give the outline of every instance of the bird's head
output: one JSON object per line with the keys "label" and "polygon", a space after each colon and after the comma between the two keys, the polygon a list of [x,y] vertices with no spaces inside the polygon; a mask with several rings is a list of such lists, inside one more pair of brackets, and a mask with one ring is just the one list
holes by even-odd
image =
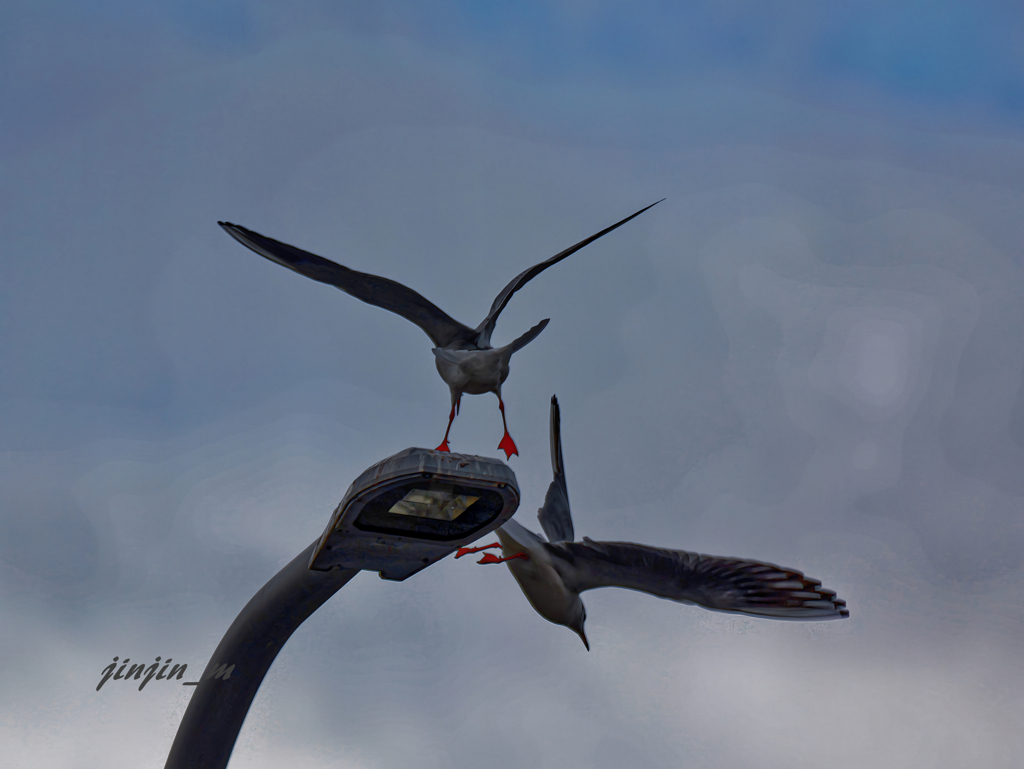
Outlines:
{"label": "bird's head", "polygon": [[588,651],[590,650],[589,643],[585,633],[584,626],[586,618],[586,612],[585,607],[582,601],[578,600],[572,611],[567,626],[579,635]]}

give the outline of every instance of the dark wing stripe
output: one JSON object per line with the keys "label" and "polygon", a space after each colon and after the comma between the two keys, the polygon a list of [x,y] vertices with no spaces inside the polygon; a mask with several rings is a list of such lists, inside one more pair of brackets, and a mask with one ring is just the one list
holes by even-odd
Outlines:
{"label": "dark wing stripe", "polygon": [[675,601],[697,604],[709,609],[785,619],[831,619],[849,616],[844,600],[836,598],[835,592],[821,587],[820,581],[805,577],[801,572],[764,563],[649,547],[632,543],[600,542],[585,539],[583,543],[567,542],[548,546],[554,550],[555,561],[567,564],[562,576],[570,588],[583,591],[600,587],[616,586],[645,592]]}
{"label": "dark wing stripe", "polygon": [[393,312],[414,323],[426,332],[437,347],[475,343],[478,333],[453,319],[420,294],[394,280],[355,271],[314,254],[264,236],[240,226],[225,222],[219,222],[220,226],[239,242],[264,257],[316,281],[334,286],[367,303]]}
{"label": "dark wing stripe", "polygon": [[[564,470],[560,430],[560,407],[554,394],[550,402],[549,425],[549,448],[553,475],[556,479],[561,476],[564,484]],[[572,541],[575,537],[569,537],[567,541]]]}
{"label": "dark wing stripe", "polygon": [[544,261],[529,268],[518,275],[508,283],[496,297],[487,316],[480,324],[477,329],[483,339],[489,340],[498,317],[514,293],[539,274],[550,267],[638,216],[661,201],[661,199],[611,226],[585,239]]}
{"label": "dark wing stripe", "polygon": [[550,411],[550,448],[554,478],[548,488],[543,507],[538,511],[538,519],[549,542],[573,542],[574,532],[562,459],[562,451],[560,435],[560,411],[557,398],[552,395]]}

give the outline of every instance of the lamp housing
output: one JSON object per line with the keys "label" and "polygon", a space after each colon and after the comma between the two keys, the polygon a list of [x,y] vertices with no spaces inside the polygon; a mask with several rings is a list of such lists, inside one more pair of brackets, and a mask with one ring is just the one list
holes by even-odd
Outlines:
{"label": "lamp housing", "polygon": [[515,513],[521,497],[514,472],[499,459],[410,447],[373,465],[353,481],[313,551],[308,569],[324,571],[336,567],[377,571],[383,579],[401,581],[504,524]]}

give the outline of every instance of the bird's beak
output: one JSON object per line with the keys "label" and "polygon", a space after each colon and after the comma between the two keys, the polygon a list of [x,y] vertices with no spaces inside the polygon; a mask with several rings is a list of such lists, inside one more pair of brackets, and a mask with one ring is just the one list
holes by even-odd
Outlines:
{"label": "bird's beak", "polygon": [[582,628],[577,632],[583,642],[588,652],[590,649],[588,640],[585,634],[585,632]]}

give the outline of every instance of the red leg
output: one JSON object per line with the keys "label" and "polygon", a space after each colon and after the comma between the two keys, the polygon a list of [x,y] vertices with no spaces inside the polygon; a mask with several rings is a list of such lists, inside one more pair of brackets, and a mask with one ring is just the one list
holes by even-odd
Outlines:
{"label": "red leg", "polygon": [[501,547],[500,543],[497,542],[489,545],[478,547],[467,547],[459,548],[455,557],[457,559],[465,555],[493,548]]}
{"label": "red leg", "polygon": [[499,444],[498,448],[506,453],[506,458],[509,459],[513,454],[518,455],[518,451],[516,445],[508,432],[503,402],[499,395],[499,408],[501,412],[504,430],[504,436]]}
{"label": "red leg", "polygon": [[461,395],[452,406],[449,417],[448,424],[444,438],[442,442],[435,450],[438,451],[449,452],[450,450],[448,444],[448,437],[451,425],[456,415],[456,408],[461,400]]}
{"label": "red leg", "polygon": [[519,558],[525,560],[529,560],[528,554],[524,552],[520,552],[507,557],[500,558],[490,553],[485,553],[481,560],[476,563],[480,564],[495,564],[504,562]]}

